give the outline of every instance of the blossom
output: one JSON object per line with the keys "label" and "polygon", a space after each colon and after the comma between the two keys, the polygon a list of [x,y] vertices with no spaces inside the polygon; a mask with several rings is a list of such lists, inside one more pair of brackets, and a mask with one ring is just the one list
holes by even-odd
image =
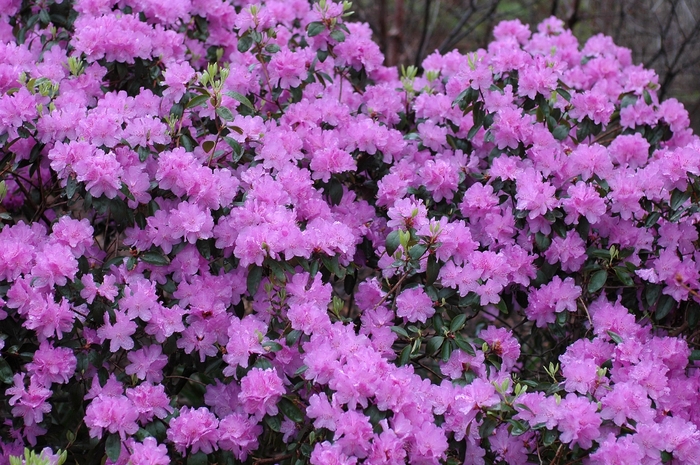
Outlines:
{"label": "blossom", "polygon": [[220,435],[218,428],[219,422],[216,418],[206,407],[202,407],[195,409],[184,406],[179,410],[179,416],[170,420],[167,436],[168,440],[174,444],[176,449],[182,454],[186,453],[187,449],[191,447],[191,453],[196,453],[200,450],[207,454],[211,453],[218,448],[218,442]]}
{"label": "blossom", "polygon": [[245,412],[253,415],[256,419],[260,419],[265,415],[276,415],[278,411],[277,403],[285,391],[282,380],[273,369],[268,369],[265,370],[255,367],[241,380],[241,391],[238,396],[240,402]]}

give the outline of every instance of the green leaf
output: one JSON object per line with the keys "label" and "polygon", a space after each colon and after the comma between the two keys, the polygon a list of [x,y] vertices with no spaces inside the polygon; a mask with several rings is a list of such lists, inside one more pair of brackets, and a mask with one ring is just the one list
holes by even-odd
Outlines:
{"label": "green leaf", "polygon": [[617,277],[624,286],[634,286],[634,282],[629,271],[625,268],[617,266],[613,268]]}
{"label": "green leaf", "polygon": [[553,129],[552,134],[553,136],[556,140],[561,141],[565,140],[568,136],[570,131],[570,128],[565,125],[558,125]]}
{"label": "green leaf", "polygon": [[607,280],[607,270],[600,270],[593,274],[590,280],[588,287],[588,292],[592,294],[596,292],[602,288],[605,284]]}
{"label": "green leaf", "polygon": [[654,315],[656,320],[659,321],[666,317],[670,312],[677,304],[675,300],[671,296],[667,295],[662,295],[659,299],[658,303],[657,308]]}
{"label": "green leaf", "polygon": [[280,400],[278,404],[277,404],[279,409],[283,415],[296,423],[300,423],[304,421],[304,416],[300,409],[291,401],[288,399],[283,397]]}
{"label": "green leaf", "polygon": [[66,195],[69,200],[73,197],[79,186],[77,179],[73,176],[69,176],[67,181],[66,188]]}
{"label": "green leaf", "polygon": [[661,216],[660,212],[651,212],[647,217],[645,221],[645,228],[650,228],[656,224],[660,218]]}
{"label": "green leaf", "polygon": [[108,458],[113,461],[116,462],[119,458],[121,451],[121,442],[120,438],[118,434],[110,434],[107,438],[105,445],[105,452]]}
{"label": "green leaf", "polygon": [[234,117],[232,113],[228,108],[224,107],[218,107],[216,110],[217,115],[221,118],[226,121],[231,121],[235,118]]}
{"label": "green leaf", "polygon": [[462,329],[467,319],[467,315],[463,313],[458,315],[451,321],[450,326],[450,332],[454,333]]}
{"label": "green leaf", "polygon": [[393,256],[396,251],[400,245],[400,230],[395,230],[390,233],[387,237],[385,246],[387,255]]}
{"label": "green leaf", "polygon": [[238,41],[237,45],[237,49],[240,53],[244,53],[248,51],[252,45],[253,43],[253,39],[249,34],[245,34],[239,38]]}
{"label": "green leaf", "polygon": [[621,336],[618,334],[612,331],[609,331],[608,329],[607,333],[612,340],[617,344],[620,344],[624,342]]}
{"label": "green leaf", "polygon": [[407,339],[409,338],[409,334],[408,333],[403,327],[397,326],[392,326],[391,329],[394,333],[398,334],[398,335]]}
{"label": "green leaf", "polygon": [[407,365],[410,360],[411,350],[411,346],[410,344],[405,347],[404,348],[401,352],[398,365],[401,366]]}
{"label": "green leaf", "polygon": [[320,34],[326,30],[326,29],[325,25],[321,22],[315,21],[317,22],[311,22],[307,27],[307,33],[308,37],[314,37]]}
{"label": "green leaf", "polygon": [[435,336],[428,340],[425,351],[426,355],[432,355],[440,349],[446,337],[440,336]]}
{"label": "green leaf", "polygon": [[421,258],[426,251],[427,250],[427,246],[423,244],[419,244],[414,246],[409,249],[409,255],[413,260],[417,260]]}
{"label": "green leaf", "polygon": [[535,235],[535,241],[538,248],[541,252],[545,251],[549,248],[551,244],[551,240],[549,236],[544,234],[538,231]]}
{"label": "green leaf", "polygon": [[678,189],[674,189],[671,196],[670,205],[671,209],[675,211],[685,203],[691,196],[690,190],[688,191],[682,191]]}
{"label": "green leaf", "polygon": [[191,108],[204,104],[210,99],[209,95],[198,95],[194,97],[187,103],[186,108]]}
{"label": "green leaf", "polygon": [[190,455],[188,456],[186,464],[189,465],[206,465],[208,464],[208,460],[207,456],[208,455],[203,452],[200,451],[195,454]]}
{"label": "green leaf", "polygon": [[465,340],[464,340],[462,336],[458,334],[453,340],[454,343],[459,349],[472,356],[475,356],[476,354],[472,344]]}
{"label": "green leaf", "polygon": [[340,43],[345,41],[346,37],[344,32],[338,29],[334,29],[330,34],[330,37],[336,41]]}
{"label": "green leaf", "polygon": [[165,266],[171,263],[170,262],[169,258],[163,254],[156,252],[146,252],[140,255],[141,260],[147,263],[158,266]]}
{"label": "green leaf", "polygon": [[253,105],[247,97],[242,94],[239,93],[234,91],[228,91],[224,94],[236,100],[253,111],[255,111],[255,109]]}
{"label": "green leaf", "polygon": [[283,346],[277,342],[273,341],[266,341],[261,344],[263,348],[269,348],[270,353],[271,352],[277,352],[283,350]]}
{"label": "green leaf", "polygon": [[555,442],[558,437],[558,434],[556,430],[546,430],[543,434],[543,444],[546,448],[547,447],[551,445]]}
{"label": "green leaf", "polygon": [[0,382],[7,384],[13,384],[13,372],[11,368],[5,358],[0,358]]}
{"label": "green leaf", "polygon": [[479,436],[482,438],[489,438],[498,425],[499,422],[495,417],[487,416],[479,427]]}
{"label": "green leaf", "polygon": [[700,350],[692,350],[690,355],[689,358],[690,361],[695,361],[700,360]]}
{"label": "green leaf", "polygon": [[439,274],[440,266],[435,254],[431,253],[428,257],[427,267],[426,272],[426,285],[429,286],[433,284],[436,280]]}
{"label": "green leaf", "polygon": [[267,425],[271,429],[276,432],[280,432],[281,426],[281,420],[276,416],[265,416],[264,420]]}
{"label": "green leaf", "polygon": [[248,292],[251,297],[255,296],[263,276],[263,271],[262,267],[255,265],[251,265],[248,273],[247,280],[247,288]]}
{"label": "green leaf", "polygon": [[566,90],[562,88],[558,88],[557,87],[556,92],[560,95],[568,102],[570,102],[571,98],[571,97],[570,93]]}
{"label": "green leaf", "polygon": [[508,422],[511,426],[510,433],[511,435],[516,437],[523,434],[529,430],[529,425],[526,421],[510,419]]}
{"label": "green leaf", "polygon": [[646,286],[645,294],[645,298],[648,305],[651,306],[655,305],[659,298],[661,294],[662,286],[658,284],[650,284]]}
{"label": "green leaf", "polygon": [[298,340],[302,334],[302,331],[298,330],[292,330],[287,334],[285,339],[286,341],[287,346],[293,346]]}
{"label": "green leaf", "polygon": [[341,182],[334,178],[330,182],[328,188],[328,193],[330,200],[331,205],[338,206],[342,200],[343,194],[343,186]]}

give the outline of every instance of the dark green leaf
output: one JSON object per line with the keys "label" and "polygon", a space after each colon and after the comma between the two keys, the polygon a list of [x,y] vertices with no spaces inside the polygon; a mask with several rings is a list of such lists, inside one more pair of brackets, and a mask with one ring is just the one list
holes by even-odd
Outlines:
{"label": "dark green leaf", "polygon": [[168,257],[160,253],[156,252],[146,252],[140,255],[141,260],[147,263],[158,266],[164,266],[170,264],[170,261]]}
{"label": "dark green leaf", "polygon": [[650,228],[656,224],[661,216],[662,215],[658,212],[651,212],[647,217],[645,221],[645,226],[646,228]]}
{"label": "dark green leaf", "polygon": [[499,422],[495,417],[487,416],[479,427],[479,436],[482,438],[489,438],[498,425]]}
{"label": "dark green leaf", "polygon": [[262,267],[255,265],[251,265],[249,271],[247,278],[247,288],[248,292],[251,297],[255,296],[263,276],[263,271]]}
{"label": "dark green leaf", "polygon": [[543,252],[547,250],[551,244],[551,240],[548,235],[546,235],[538,231],[535,235],[535,241],[538,248],[541,252]]}
{"label": "dark green leaf", "polygon": [[387,237],[385,246],[387,255],[393,256],[396,251],[400,245],[400,230],[395,230],[390,233]]}
{"label": "dark green leaf", "polygon": [[398,365],[401,366],[407,365],[410,360],[411,350],[411,346],[410,344],[405,347],[404,348],[401,352]]}
{"label": "dark green leaf", "polygon": [[570,131],[570,128],[565,125],[558,125],[553,129],[552,133],[553,137],[557,140],[561,141],[565,140],[568,136]]}
{"label": "dark green leaf", "polygon": [[609,331],[608,329],[607,333],[609,336],[615,343],[620,344],[624,341],[623,340],[622,337],[618,334],[612,331]]}
{"label": "dark green leaf", "polygon": [[283,346],[277,342],[273,341],[266,341],[261,344],[263,348],[269,349],[269,352],[277,352],[283,350]]}
{"label": "dark green leaf", "polygon": [[194,97],[187,103],[186,108],[192,108],[203,104],[209,100],[209,95],[198,95]]}
{"label": "dark green leaf", "polygon": [[236,100],[253,111],[255,111],[255,109],[253,105],[247,97],[237,92],[233,91],[228,91],[224,94]]}
{"label": "dark green leaf", "polygon": [[272,417],[268,415],[265,418],[265,424],[270,427],[271,430],[277,433],[281,432],[280,431],[280,427],[282,426],[282,421],[277,417]]}
{"label": "dark green leaf", "polygon": [[435,336],[428,340],[425,351],[426,355],[431,355],[438,351],[442,345],[445,339],[443,336]]}
{"label": "dark green leaf", "polygon": [[320,22],[316,21],[317,22],[311,22],[307,27],[307,33],[308,37],[312,37],[316,36],[320,34],[326,29],[324,24]]}
{"label": "dark green leaf", "polygon": [[476,355],[472,344],[465,340],[464,340],[462,336],[458,334],[453,340],[454,343],[459,349],[472,356]]}
{"label": "dark green leaf", "polygon": [[571,97],[570,93],[566,90],[562,88],[557,88],[556,92],[560,95],[568,102],[570,102],[571,98]]}
{"label": "dark green leaf", "polygon": [[634,281],[633,281],[630,273],[627,269],[622,267],[616,266],[614,269],[617,277],[623,285],[628,286],[634,286]]}
{"label": "dark green leaf", "polygon": [[426,251],[427,250],[427,246],[423,244],[419,244],[414,246],[409,249],[409,255],[413,260],[417,260],[421,258]]}
{"label": "dark green leaf", "polygon": [[67,181],[66,188],[66,195],[68,199],[72,199],[79,186],[77,179],[73,176],[69,176]]}
{"label": "dark green leaf", "polygon": [[237,49],[240,53],[244,53],[248,51],[252,45],[253,43],[253,39],[249,34],[245,34],[238,39],[237,48]]}
{"label": "dark green leaf", "polygon": [[232,113],[228,108],[224,107],[218,107],[216,110],[217,115],[225,121],[231,121],[235,118],[234,117]]}
{"label": "dark green leaf", "polygon": [[331,205],[339,205],[342,200],[343,194],[343,185],[337,179],[333,178],[330,182],[328,188],[328,193],[330,200]]}
{"label": "dark green leaf", "polygon": [[0,382],[7,384],[13,384],[13,373],[11,368],[8,363],[4,358],[0,358]]}
{"label": "dark green leaf", "polygon": [[646,286],[645,295],[646,301],[649,306],[655,305],[659,298],[661,294],[662,286],[658,284],[650,284]]}
{"label": "dark green leaf", "polygon": [[296,423],[300,423],[304,421],[304,416],[300,409],[291,401],[288,399],[283,397],[277,405],[279,409],[283,415]]}
{"label": "dark green leaf", "polygon": [[692,350],[690,355],[689,358],[690,361],[695,361],[700,360],[700,350]]}
{"label": "dark green leaf", "polygon": [[646,89],[643,90],[643,94],[644,102],[648,105],[652,105],[652,99],[650,94],[648,90]]}
{"label": "dark green leaf", "polygon": [[192,454],[188,456],[186,464],[189,465],[206,465],[208,464],[208,460],[207,455],[203,452],[200,451],[195,454]]}
{"label": "dark green leaf", "polygon": [[607,270],[600,270],[593,274],[590,280],[588,287],[588,292],[592,294],[596,292],[602,288],[605,284],[607,280]]}
{"label": "dark green leaf", "polygon": [[507,421],[511,425],[510,432],[511,435],[516,437],[523,434],[529,430],[529,425],[526,421],[518,420],[511,419]]}
{"label": "dark green leaf", "polygon": [[662,295],[659,299],[656,311],[654,316],[657,321],[661,320],[668,315],[673,308],[677,305],[676,301],[669,295]]}
{"label": "dark green leaf", "polygon": [[279,45],[273,43],[266,46],[265,49],[267,52],[272,54],[276,53],[280,51],[280,49]]}
{"label": "dark green leaf", "polygon": [[557,440],[558,436],[558,434],[556,430],[548,430],[550,429],[544,431],[543,438],[543,444],[546,448],[547,447],[551,445]]}
{"label": "dark green leaf", "polygon": [[670,205],[671,209],[675,211],[685,203],[691,196],[690,189],[687,191],[682,191],[678,189],[674,189],[671,196]]}
{"label": "dark green leaf", "polygon": [[204,258],[208,260],[211,258],[211,245],[209,241],[210,240],[203,240],[201,239],[196,242],[196,246],[199,252],[202,256]]}
{"label": "dark green leaf", "polygon": [[463,313],[458,315],[451,321],[450,326],[450,332],[454,333],[455,332],[459,331],[464,325],[467,319],[467,315]]}
{"label": "dark green leaf", "polygon": [[298,340],[302,334],[303,333],[299,330],[292,330],[287,334],[285,339],[286,341],[287,346],[293,346]]}
{"label": "dark green leaf", "polygon": [[403,327],[397,326],[392,326],[391,329],[393,332],[407,339],[409,338],[409,334],[408,333]]}
{"label": "dark green leaf", "polygon": [[345,33],[338,29],[334,29],[330,34],[330,37],[336,41],[340,43],[345,41],[346,38]]}
{"label": "dark green leaf", "polygon": [[108,458],[113,461],[116,462],[119,458],[121,451],[121,442],[120,438],[118,434],[111,434],[106,438],[105,448],[105,452]]}
{"label": "dark green leaf", "polygon": [[428,257],[427,267],[426,272],[426,285],[431,286],[436,280],[438,276],[440,270],[440,266],[438,261],[435,255],[431,253]]}

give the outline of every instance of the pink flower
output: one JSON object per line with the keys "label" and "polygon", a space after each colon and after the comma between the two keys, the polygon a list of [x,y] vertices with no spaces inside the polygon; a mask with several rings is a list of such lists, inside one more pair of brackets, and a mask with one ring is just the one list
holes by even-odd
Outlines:
{"label": "pink flower", "polygon": [[265,415],[276,415],[278,411],[277,403],[283,394],[286,392],[282,380],[273,369],[268,369],[264,370],[260,368],[254,367],[241,381],[241,391],[238,396],[240,402],[245,412],[251,414],[259,421]]}
{"label": "pink flower", "polygon": [[169,428],[167,432],[167,437],[175,446],[178,452],[185,454],[190,446],[191,448],[190,453],[194,454],[201,450],[205,453],[208,454],[218,449],[218,442],[220,434],[218,430],[219,422],[213,414],[205,407],[194,409],[185,406],[180,409],[179,416],[170,420]]}
{"label": "pink flower", "polygon": [[420,321],[424,324],[428,318],[432,317],[435,312],[432,299],[425,293],[423,289],[419,287],[404,290],[396,299],[397,311],[397,316],[405,318],[410,322]]}
{"label": "pink flower", "polygon": [[119,433],[123,442],[127,435],[135,434],[139,429],[137,421],[139,414],[135,406],[130,399],[122,395],[113,396],[99,395],[87,406],[84,423],[88,426],[90,437],[101,437],[105,429],[111,433]]}
{"label": "pink flower", "polygon": [[16,373],[13,377],[14,385],[6,390],[6,395],[11,396],[8,402],[12,409],[12,414],[16,417],[23,417],[24,425],[29,426],[35,425],[43,421],[43,415],[51,411],[52,407],[47,401],[53,392],[42,385],[36,377],[30,377],[29,388],[24,385],[25,373]]}
{"label": "pink flower", "polygon": [[129,456],[129,460],[132,465],[170,465],[170,459],[168,456],[167,447],[163,444],[158,444],[155,438],[151,437],[147,437],[143,439],[143,443],[139,443],[135,442],[131,443],[131,455]]}
{"label": "pink flower", "polygon": [[253,418],[241,413],[232,413],[221,420],[219,426],[220,437],[219,442],[221,449],[231,451],[238,460],[245,461],[249,453],[257,449],[259,445],[258,440],[263,431],[262,427],[255,422]]}
{"label": "pink flower", "polygon": [[62,384],[68,383],[76,368],[77,364],[77,360],[71,349],[61,347],[55,348],[49,341],[45,340],[40,345],[39,349],[35,352],[32,363],[27,364],[27,370],[31,372],[41,384],[48,386],[53,382]]}
{"label": "pink flower", "polygon": [[109,312],[104,312],[104,321],[105,325],[101,327],[97,330],[97,335],[103,342],[108,339],[110,340],[110,351],[115,352],[121,348],[128,350],[134,348],[134,342],[131,336],[136,332],[137,324],[130,319],[125,313],[118,310],[114,312],[116,316],[116,322],[112,324],[109,317]]}
{"label": "pink flower", "polygon": [[162,354],[162,350],[160,345],[153,344],[149,346],[145,346],[138,350],[127,352],[127,358],[131,363],[125,367],[125,372],[129,375],[136,375],[138,379],[145,380],[151,383],[159,383],[163,378],[162,368],[167,364],[167,357]]}
{"label": "pink flower", "polygon": [[561,431],[560,440],[564,443],[573,445],[578,444],[583,450],[592,447],[592,441],[597,439],[600,435],[600,426],[602,422],[601,417],[596,413],[597,409],[597,405],[585,398],[569,393],[561,402],[559,406],[559,419],[556,427]]}

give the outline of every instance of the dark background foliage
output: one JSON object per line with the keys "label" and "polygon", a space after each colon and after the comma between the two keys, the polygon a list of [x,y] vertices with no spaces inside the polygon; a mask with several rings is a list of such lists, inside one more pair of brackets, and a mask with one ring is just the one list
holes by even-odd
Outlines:
{"label": "dark background foliage", "polygon": [[456,48],[464,52],[487,46],[493,26],[502,20],[518,18],[524,23],[534,26],[552,14],[562,19],[583,43],[590,36],[601,33],[611,36],[617,45],[631,48],[634,62],[643,64],[645,68],[652,68],[659,74],[659,97],[663,99],[673,97],[682,102],[690,113],[693,128],[696,133],[700,132],[700,51],[700,2],[694,0],[418,0],[354,0],[353,6],[356,13],[353,19],[368,22],[375,32],[375,37],[386,56],[387,65],[419,65],[424,57],[436,50],[445,53]]}

